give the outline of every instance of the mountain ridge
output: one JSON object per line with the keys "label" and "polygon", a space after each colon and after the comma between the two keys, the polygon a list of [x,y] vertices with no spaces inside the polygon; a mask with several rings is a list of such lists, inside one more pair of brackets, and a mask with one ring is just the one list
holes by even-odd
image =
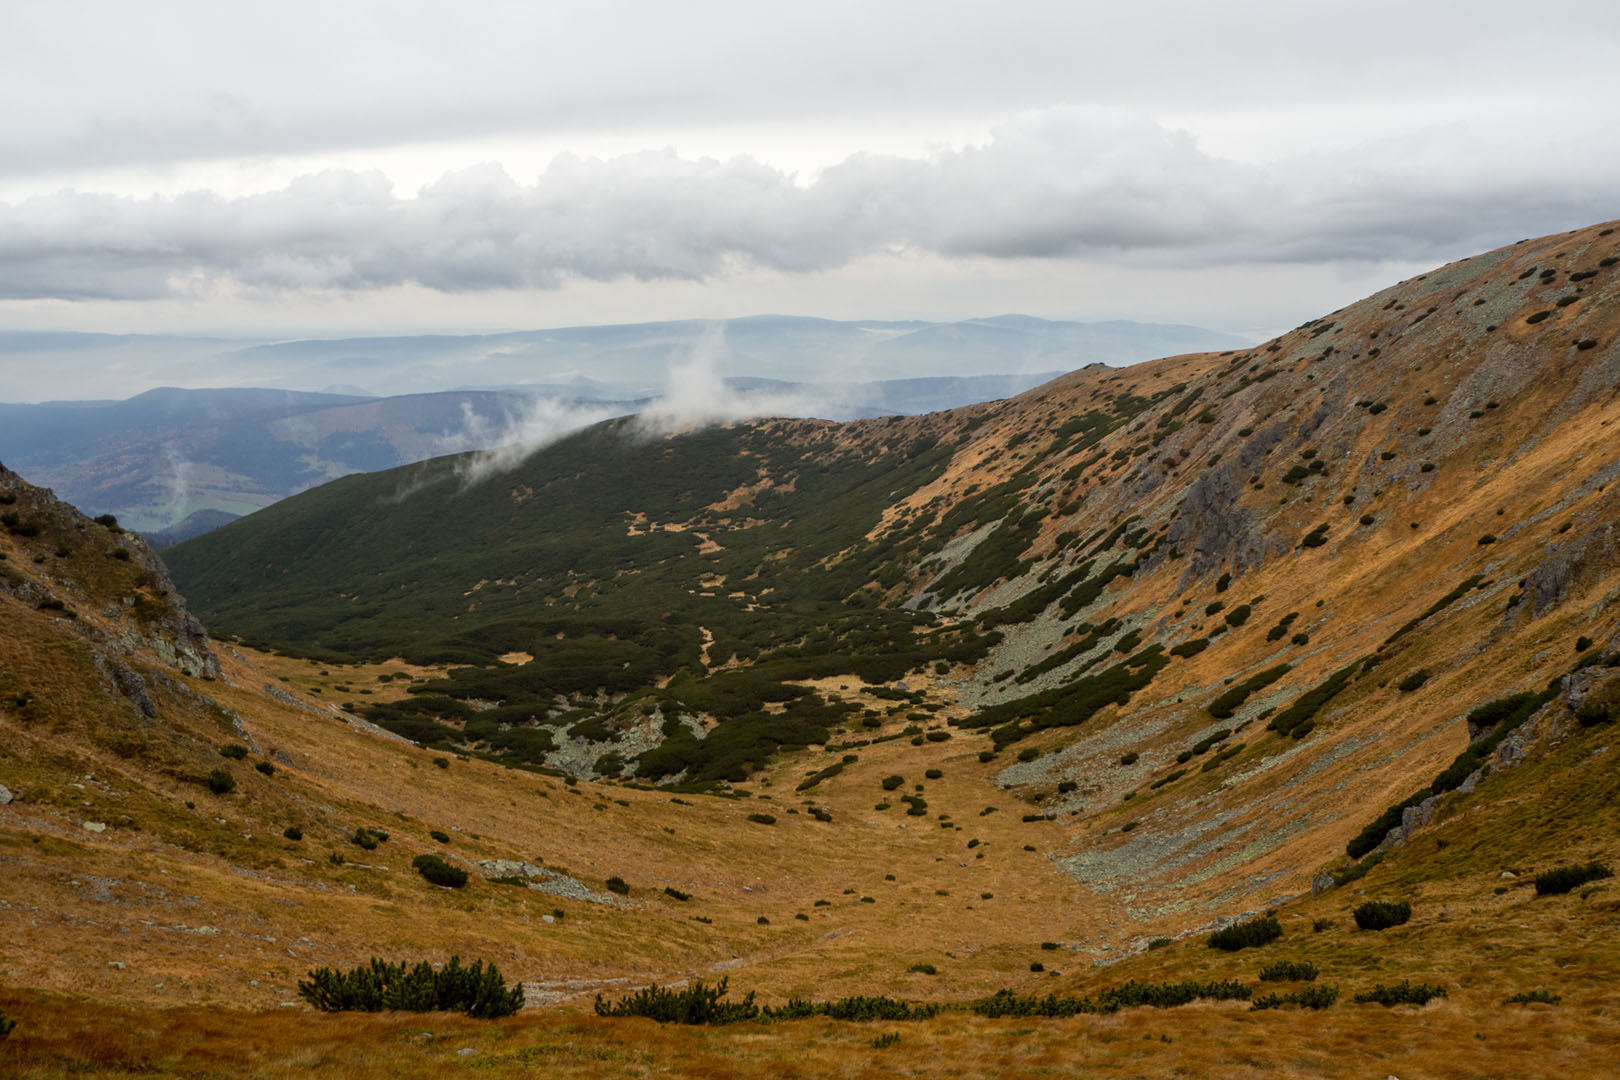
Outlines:
{"label": "mountain ridge", "polygon": [[[1017,1075],[1086,1064],[1138,1075],[1606,1075],[1620,1026],[1614,883],[1594,870],[1620,857],[1614,724],[1620,721],[1620,510],[1610,486],[1620,480],[1620,242],[1605,224],[1448,264],[1256,347],[1075,371],[1009,400],[923,416],[694,426],[670,417],[614,418],[531,455],[460,454],[318,487],[164,553],[176,586],[138,578],[144,547],[4,473],[0,563],[1,587],[0,854],[8,868],[0,1009],[21,1022],[3,1052],[40,1076],[112,1070],[424,1072],[474,1065],[494,1074],[600,1075],[604,1060],[691,1075],[893,1072],[892,1045],[973,1076]],[[506,1021],[294,1012],[297,982],[313,968],[451,956],[498,960],[531,1007]],[[587,1015],[591,996],[721,980],[768,1003],[859,1001],[886,1021],[813,1018],[690,1030]],[[178,589],[209,626],[217,669],[186,668],[143,646],[115,656],[144,686],[151,713],[94,659],[152,612],[182,610]],[[1211,930],[1253,923],[1280,936],[1234,953],[1212,947]],[[470,875],[463,888],[434,886],[409,866],[429,854]],[[1273,980],[1283,967],[1312,971],[1313,1006]],[[941,1007],[901,1022],[873,994]],[[1543,893],[1539,882],[1578,872],[1580,887]],[[1362,929],[1367,902],[1398,924]],[[1091,1012],[1104,999],[1152,1006]]]}

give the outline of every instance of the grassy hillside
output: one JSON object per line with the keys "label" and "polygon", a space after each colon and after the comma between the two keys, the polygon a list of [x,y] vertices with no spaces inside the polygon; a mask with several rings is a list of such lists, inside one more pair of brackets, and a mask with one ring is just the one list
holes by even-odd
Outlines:
{"label": "grassy hillside", "polygon": [[[1620,715],[1620,559],[1616,553],[1620,242],[1606,225],[1494,252],[1423,275],[1253,350],[1082,370],[1010,402],[882,423],[769,422],[656,438],[607,424],[473,485],[456,458],[319,488],[174,550],[174,576],[223,645],[203,642],[146,549],[7,475],[0,488],[17,520],[0,536],[5,694],[0,697],[1,885],[0,1012],[19,1021],[0,1058],[17,1075],[534,1073],[1029,1076],[1086,1069],[1137,1075],[1606,1076],[1620,1032],[1614,879],[1595,875],[1561,892],[1547,873],[1619,860],[1614,735]],[[451,957],[497,962],[532,1006],[508,1020],[309,1014],[296,989],[313,967]],[[875,995],[940,1006],[924,1020],[792,1019],[689,1029],[592,1015],[592,997],[719,980],[771,1007]],[[1236,952],[1210,946],[1216,929],[1274,918],[1277,936]],[[432,885],[412,865],[429,853],[470,875],[459,889]],[[1444,991],[1421,1006],[1356,1000],[1405,983]],[[1304,983],[1261,977],[1279,966],[1317,973]],[[1321,1010],[1267,999],[1313,989]]]}

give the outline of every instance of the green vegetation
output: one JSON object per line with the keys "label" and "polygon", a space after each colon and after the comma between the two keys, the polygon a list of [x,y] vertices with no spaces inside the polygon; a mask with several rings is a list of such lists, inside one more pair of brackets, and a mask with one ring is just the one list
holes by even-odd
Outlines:
{"label": "green vegetation", "polygon": [[210,771],[204,779],[204,783],[213,794],[224,795],[229,793],[235,789],[236,782],[233,776],[227,771],[223,769],[215,769]]}
{"label": "green vegetation", "polygon": [[1557,895],[1566,893],[1591,881],[1613,877],[1612,869],[1602,863],[1593,861],[1583,865],[1563,866],[1538,874],[1535,879],[1535,888],[1537,895]]}
{"label": "green vegetation", "polygon": [[1391,902],[1369,901],[1354,908],[1353,917],[1359,929],[1366,930],[1381,930],[1405,924],[1410,919],[1412,911],[1409,901]]}
{"label": "green vegetation", "polygon": [[1387,1007],[1403,1004],[1423,1005],[1436,998],[1445,998],[1449,994],[1444,986],[1437,984],[1412,983],[1408,980],[1404,980],[1399,984],[1388,986],[1376,984],[1373,990],[1355,995],[1353,999],[1356,1003],[1376,1003]]}
{"label": "green vegetation", "polygon": [[1543,989],[1535,989],[1529,991],[1517,993],[1505,999],[1503,1004],[1526,1004],[1537,1003],[1551,1005],[1558,1005],[1561,1001],[1561,995]]}
{"label": "green vegetation", "polygon": [[454,955],[447,964],[436,970],[425,961],[410,967],[373,958],[368,965],[342,972],[327,967],[310,971],[308,980],[298,982],[298,994],[319,1011],[458,1011],[479,1019],[492,1019],[513,1014],[524,1004],[521,985],[507,988],[498,968],[493,963],[485,967],[481,960],[465,968]]}
{"label": "green vegetation", "polygon": [[1365,661],[1357,660],[1336,672],[1297,699],[1288,707],[1272,717],[1267,726],[1269,730],[1296,738],[1302,738],[1314,729],[1316,716],[1336,695],[1342,691],[1363,665]]}
{"label": "green vegetation", "polygon": [[462,888],[468,880],[467,872],[448,863],[438,855],[430,854],[422,854],[413,859],[412,865],[424,879],[434,885],[450,888]]}
{"label": "green vegetation", "polygon": [[1319,972],[1315,965],[1309,962],[1289,961],[1278,961],[1264,967],[1261,971],[1259,977],[1262,981],[1314,981],[1318,976]]}
{"label": "green vegetation", "polygon": [[1209,947],[1226,951],[1236,951],[1247,948],[1263,946],[1283,936],[1282,928],[1276,917],[1268,915],[1225,927],[1212,933],[1206,941]]}
{"label": "green vegetation", "polygon": [[1422,687],[1428,680],[1430,676],[1428,669],[1421,668],[1402,679],[1397,685],[1398,690],[1402,692],[1412,692]]}
{"label": "green vegetation", "polygon": [[[821,1017],[849,1021],[897,1021],[926,1019],[938,1014],[939,1005],[909,1002],[881,996],[852,996],[820,1003],[794,997],[780,1007],[759,1007],[752,991],[738,1001],[727,1000],[728,980],[723,977],[717,985],[707,986],[700,979],[682,991],[652,986],[610,1003],[598,994],[594,1004],[596,1014],[605,1017],[644,1017],[660,1023],[695,1025],[720,1025],[750,1021],[780,1021]],[[917,965],[915,971],[931,965]]]}
{"label": "green vegetation", "polygon": [[1233,686],[1214,699],[1208,707],[1208,713],[1219,719],[1231,718],[1252,694],[1272,684],[1288,673],[1293,668],[1288,664],[1282,664],[1262,671],[1246,680]]}
{"label": "green vegetation", "polygon": [[1286,993],[1272,993],[1254,1000],[1251,1005],[1251,1011],[1279,1008],[1288,1005],[1294,1005],[1315,1010],[1331,1007],[1339,998],[1339,990],[1337,986],[1310,986]]}
{"label": "green vegetation", "polygon": [[989,1018],[1018,1017],[1068,1018],[1078,1015],[1107,1015],[1125,1008],[1148,1006],[1159,1008],[1177,1007],[1198,1000],[1249,1000],[1251,988],[1234,981],[1217,981],[1203,982],[1188,980],[1177,983],[1146,984],[1134,981],[1102,991],[1094,997],[1020,995],[1005,989],[972,1004],[971,1011]]}

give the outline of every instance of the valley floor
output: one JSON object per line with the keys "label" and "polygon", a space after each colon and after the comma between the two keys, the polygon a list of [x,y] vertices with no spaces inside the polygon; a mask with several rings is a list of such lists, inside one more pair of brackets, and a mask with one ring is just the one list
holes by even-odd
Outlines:
{"label": "valley floor", "polygon": [[[1620,1024],[1611,1010],[1498,1006],[1494,999],[1465,995],[1424,1007],[1341,1006],[1320,1014],[1281,1011],[1250,1013],[1244,1004],[1195,1005],[1167,1011],[1145,1008],[1070,1020],[991,1020],[953,1012],[922,1022],[857,1024],[818,1020],[711,1028],[660,1026],[646,1020],[609,1020],[572,1012],[529,1013],[490,1023],[438,1015],[312,1015],[303,1009],[242,1012],[219,1008],[133,1008],[83,1002],[56,995],[0,995],[0,1008],[31,1021],[0,1045],[0,1073],[21,1080],[66,1076],[283,1077],[398,1078],[457,1076],[822,1078],[849,1077],[1219,1076],[1224,1077],[1576,1078],[1613,1076],[1620,1050]],[[885,1047],[873,1044],[890,1032],[900,1037]]]}

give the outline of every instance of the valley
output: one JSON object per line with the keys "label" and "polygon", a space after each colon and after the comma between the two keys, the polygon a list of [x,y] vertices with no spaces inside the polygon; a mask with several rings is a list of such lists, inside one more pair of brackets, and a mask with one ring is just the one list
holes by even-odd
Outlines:
{"label": "valley", "polygon": [[[1620,1039],[1619,899],[1609,878],[1538,896],[1538,873],[1619,858],[1615,732],[1620,706],[1620,234],[1605,223],[1448,263],[1255,347],[1080,369],[1002,402],[844,422],[781,418],[692,428],[612,418],[523,458],[474,452],[339,478],[157,554],[113,519],[83,516],[14,472],[1,473],[0,856],[0,1010],[20,1023],[0,1055],[17,1076],[159,1074],[512,1075],[1083,1075],[1604,1076]],[[451,957],[490,961],[525,988],[526,1009],[505,1019],[311,1013],[297,989],[314,967]],[[821,1018],[694,1028],[593,1015],[593,998],[722,979],[766,1003],[876,995],[945,1006],[931,1018],[875,1023]],[[996,991],[1057,998],[1186,980],[1243,982],[1243,998],[1068,1016],[982,1015]],[[1274,960],[1309,963],[1342,994],[1329,1007],[1252,1009]],[[1236,952],[1208,947],[1211,931],[1275,917],[1281,940]],[[1352,996],[1407,980],[1445,989],[1423,1006],[1356,1003]],[[429,854],[467,872],[467,885],[444,889],[411,867]],[[1409,903],[1409,922],[1360,930],[1357,907]]]}

